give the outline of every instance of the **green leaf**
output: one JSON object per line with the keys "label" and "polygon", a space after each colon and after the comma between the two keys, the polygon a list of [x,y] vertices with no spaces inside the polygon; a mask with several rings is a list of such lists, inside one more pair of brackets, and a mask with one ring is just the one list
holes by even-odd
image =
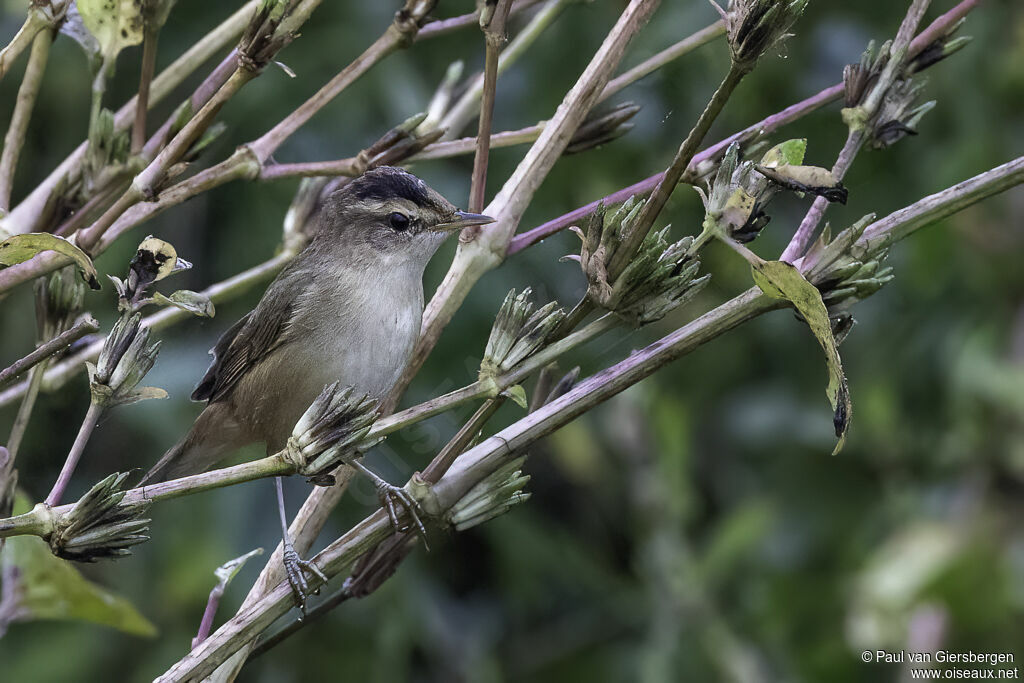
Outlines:
{"label": "green leaf", "polygon": [[508,388],[500,394],[510,399],[525,410],[528,410],[528,406],[527,399],[524,388],[521,385],[517,384]]}
{"label": "green leaf", "polygon": [[206,295],[189,290],[179,290],[172,293],[169,297],[159,293],[154,293],[152,299],[157,303],[163,305],[171,305],[201,317],[215,317],[215,308],[213,303]]}
{"label": "green leaf", "polygon": [[111,60],[125,47],[140,44],[144,37],[144,24],[141,0],[76,0],[77,7],[86,27],[98,42],[105,61]]}
{"label": "green leaf", "polygon": [[[48,619],[81,621],[108,626],[129,634],[150,637],[157,636],[157,629],[127,599],[85,579],[71,563],[53,556],[46,542],[36,536],[20,536],[7,539],[2,558],[4,570],[11,569],[18,576],[12,589],[17,621],[24,621]],[[31,506],[22,493],[18,498],[17,509],[26,510]]]}
{"label": "green leaf", "polygon": [[785,165],[801,165],[805,155],[807,143],[807,139],[792,139],[781,143],[768,150],[762,158],[760,163],[762,167],[770,168],[774,168]]}
{"label": "green leaf", "polygon": [[90,258],[86,253],[66,239],[47,233],[27,233],[12,236],[0,242],[0,264],[8,266],[14,265],[27,261],[43,251],[55,251],[72,259],[79,269],[83,278],[93,290],[99,290],[100,286],[97,276],[97,272]]}
{"label": "green leaf", "polygon": [[835,433],[839,440],[832,454],[836,454],[843,448],[852,412],[847,380],[844,374],[836,342],[833,336],[827,309],[817,288],[805,279],[798,269],[788,263],[777,261],[761,261],[752,263],[752,276],[757,285],[767,296],[788,300],[803,316],[825,352],[829,379],[826,392],[834,412]]}

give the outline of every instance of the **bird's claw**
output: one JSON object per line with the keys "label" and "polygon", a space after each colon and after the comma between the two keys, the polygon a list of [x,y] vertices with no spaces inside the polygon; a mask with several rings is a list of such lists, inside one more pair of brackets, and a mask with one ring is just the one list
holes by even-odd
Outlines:
{"label": "bird's claw", "polygon": [[[419,515],[421,510],[419,505],[405,489],[391,484],[381,479],[375,482],[379,498],[388,515],[395,533],[399,533],[414,529],[426,546],[426,530]],[[397,506],[402,506],[409,516],[412,523],[404,525],[400,523],[398,513]]]}
{"label": "bird's claw", "polygon": [[285,543],[282,558],[288,582],[291,588],[296,604],[305,616],[306,610],[306,598],[310,595],[319,593],[319,584],[315,589],[310,590],[309,583],[304,573],[306,571],[315,576],[321,582],[326,584],[328,579],[314,563],[302,559],[290,543]]}

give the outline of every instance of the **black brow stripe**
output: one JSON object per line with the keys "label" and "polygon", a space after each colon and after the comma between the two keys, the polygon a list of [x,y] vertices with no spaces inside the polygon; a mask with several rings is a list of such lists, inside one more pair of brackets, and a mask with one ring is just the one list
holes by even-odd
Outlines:
{"label": "black brow stripe", "polygon": [[367,173],[354,181],[351,186],[352,195],[358,200],[378,200],[382,201],[397,198],[407,199],[422,208],[431,202],[425,185],[419,180],[407,173],[390,169],[386,171],[379,169]]}

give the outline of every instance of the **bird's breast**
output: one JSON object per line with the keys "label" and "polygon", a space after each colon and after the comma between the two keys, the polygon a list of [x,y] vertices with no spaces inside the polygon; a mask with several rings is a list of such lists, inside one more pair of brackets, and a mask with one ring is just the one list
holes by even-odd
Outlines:
{"label": "bird's breast", "polygon": [[249,379],[243,401],[254,408],[251,412],[253,434],[273,449],[281,448],[298,419],[325,386],[334,382],[354,387],[357,392],[379,398],[387,394],[397,381],[410,357],[420,330],[423,304],[421,284],[417,281],[415,291],[371,291],[361,286],[312,288],[303,295],[283,342]]}

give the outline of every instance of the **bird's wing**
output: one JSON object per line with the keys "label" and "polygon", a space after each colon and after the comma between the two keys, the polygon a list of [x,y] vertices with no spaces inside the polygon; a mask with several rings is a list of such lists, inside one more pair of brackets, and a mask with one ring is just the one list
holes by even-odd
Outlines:
{"label": "bird's wing", "polygon": [[286,331],[295,311],[295,296],[285,296],[288,291],[294,292],[295,288],[285,281],[287,272],[273,283],[259,305],[225,332],[211,351],[214,358],[206,373],[192,394],[192,400],[213,402],[223,398],[252,367],[283,343]]}

